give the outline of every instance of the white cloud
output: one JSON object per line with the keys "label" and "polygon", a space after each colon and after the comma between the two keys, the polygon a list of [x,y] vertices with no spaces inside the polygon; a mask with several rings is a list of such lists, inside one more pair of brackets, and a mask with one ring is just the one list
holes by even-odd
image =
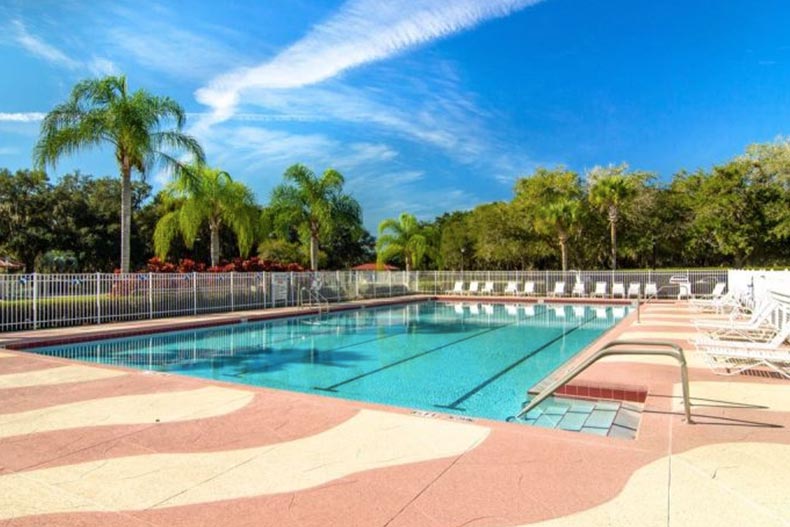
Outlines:
{"label": "white cloud", "polygon": [[115,64],[107,58],[94,56],[89,60],[84,62],[68,56],[64,52],[29,32],[21,20],[15,20],[11,23],[15,32],[12,39],[30,53],[55,65],[71,70],[88,70],[91,74],[99,76],[116,74],[120,71]]}
{"label": "white cloud", "polygon": [[19,148],[13,147],[0,147],[0,155],[4,156],[7,155],[16,155],[20,153],[21,152]]}
{"label": "white cloud", "polygon": [[467,210],[473,208],[480,201],[478,197],[466,191],[446,186],[427,188],[425,184],[425,172],[414,170],[400,170],[396,171],[371,174],[361,174],[349,179],[347,189],[364,205],[363,209],[366,227],[374,233],[382,219],[398,217],[402,212],[408,212],[423,220],[430,220],[448,210]]}
{"label": "white cloud", "polygon": [[381,60],[428,42],[472,27],[489,19],[506,16],[515,11],[536,3],[540,0],[399,0],[384,2],[376,0],[350,0],[326,21],[313,27],[304,37],[268,61],[253,67],[237,69],[214,79],[211,83],[196,92],[196,99],[214,109],[214,121],[228,119],[233,113],[243,91],[255,88],[284,89],[310,85],[332,78],[346,70],[368,63]]}
{"label": "white cloud", "polygon": [[108,59],[99,57],[94,57],[86,64],[93,75],[100,76],[117,75],[121,73],[121,72],[117,65]]}
{"label": "white cloud", "polygon": [[242,57],[227,45],[208,34],[198,33],[184,29],[182,21],[178,14],[160,6],[157,16],[152,18],[147,10],[139,10],[116,7],[107,16],[107,21],[103,26],[105,30],[103,35],[104,45],[115,50],[120,55],[130,58],[146,68],[177,78],[203,81],[220,71],[226,69],[228,64],[238,64],[243,62]]}
{"label": "white cloud", "polygon": [[76,69],[80,67],[80,63],[69,57],[60,50],[29,33],[23,23],[18,20],[13,20],[12,24],[16,32],[14,36],[15,41],[30,53],[57,65],[71,69]]}
{"label": "white cloud", "polygon": [[39,122],[43,120],[46,114],[41,112],[24,112],[8,113],[0,112],[0,122],[20,122],[22,123]]}

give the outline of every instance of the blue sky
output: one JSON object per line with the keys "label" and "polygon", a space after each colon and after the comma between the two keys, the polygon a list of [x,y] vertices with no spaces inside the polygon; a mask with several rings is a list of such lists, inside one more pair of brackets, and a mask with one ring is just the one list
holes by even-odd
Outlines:
{"label": "blue sky", "polygon": [[[479,203],[512,197],[513,181],[540,166],[562,164],[582,172],[596,165],[625,162],[668,179],[679,169],[707,168],[741,153],[746,145],[790,134],[790,5],[784,0],[698,0],[647,2],[628,0],[364,0],[332,1],[285,0],[221,2],[188,2],[4,0],[0,9],[0,167],[29,168],[41,115],[66,98],[75,81],[111,73],[126,73],[131,87],[173,97],[189,112],[188,131],[201,139],[211,165],[221,167],[249,185],[263,203],[287,166],[301,161],[318,172],[333,166],[346,175],[348,190],[362,203],[367,227],[373,231],[380,220],[407,210],[426,220],[447,210],[470,208]],[[77,169],[93,175],[117,175],[110,151],[99,150],[64,159],[50,174],[55,176]],[[149,175],[157,189],[168,175]]]}

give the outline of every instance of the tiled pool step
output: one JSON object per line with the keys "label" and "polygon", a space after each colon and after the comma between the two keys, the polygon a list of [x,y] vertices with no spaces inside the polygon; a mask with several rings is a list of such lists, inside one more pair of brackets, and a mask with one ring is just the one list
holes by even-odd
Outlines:
{"label": "tiled pool step", "polygon": [[519,420],[525,424],[569,431],[588,433],[603,436],[633,439],[636,435],[641,417],[641,413],[643,405],[635,402],[604,400],[589,400],[569,398],[551,397],[532,410],[523,418]]}

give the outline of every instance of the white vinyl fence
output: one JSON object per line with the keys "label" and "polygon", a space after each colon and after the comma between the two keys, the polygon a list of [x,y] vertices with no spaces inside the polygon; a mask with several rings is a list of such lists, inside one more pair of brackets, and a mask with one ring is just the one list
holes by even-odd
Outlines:
{"label": "white vinyl fence", "polygon": [[449,292],[459,280],[466,290],[472,281],[478,281],[482,290],[485,282],[493,282],[494,294],[502,294],[509,282],[516,282],[521,289],[525,281],[535,281],[535,295],[545,295],[559,281],[565,281],[565,295],[570,296],[575,282],[584,283],[586,296],[594,290],[596,282],[606,282],[609,295],[614,284],[638,283],[643,296],[646,284],[654,284],[660,298],[671,298],[683,292],[683,283],[694,295],[710,293],[716,282],[728,282],[727,270],[699,271],[572,271],[478,271],[456,272],[434,271],[388,272],[337,271],[294,273],[277,273],[103,274],[22,274],[0,275],[0,331],[9,331],[113,322],[299,305],[307,301],[307,290],[317,291],[320,298],[330,302],[367,298],[385,298],[418,293],[434,295]]}

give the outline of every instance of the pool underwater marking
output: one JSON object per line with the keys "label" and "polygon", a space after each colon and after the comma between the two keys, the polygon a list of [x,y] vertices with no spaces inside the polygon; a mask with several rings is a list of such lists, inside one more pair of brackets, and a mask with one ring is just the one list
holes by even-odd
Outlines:
{"label": "pool underwater marking", "polygon": [[623,307],[565,305],[471,304],[427,302],[340,312],[322,316],[306,316],[83,343],[28,350],[38,353],[94,362],[182,374],[191,376],[469,416],[503,420],[520,410],[527,389],[588,345],[626,314]]}

